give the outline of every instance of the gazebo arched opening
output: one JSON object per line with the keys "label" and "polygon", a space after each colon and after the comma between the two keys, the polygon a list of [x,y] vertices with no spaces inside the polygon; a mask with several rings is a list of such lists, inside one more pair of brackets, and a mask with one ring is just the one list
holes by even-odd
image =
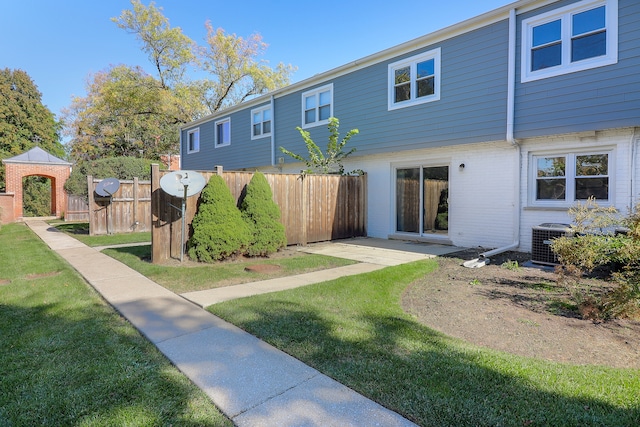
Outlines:
{"label": "gazebo arched opening", "polygon": [[22,178],[22,194],[23,192],[22,208],[24,217],[32,217],[51,216],[56,214],[56,177],[48,175],[29,175]]}
{"label": "gazebo arched opening", "polygon": [[23,180],[27,177],[35,176],[47,178],[50,182],[51,215],[57,217],[63,217],[66,206],[67,197],[63,187],[71,172],[72,164],[49,154],[37,146],[25,153],[11,158],[1,160],[5,164],[6,187],[6,193],[13,196],[13,221],[24,217],[23,207],[24,195]]}

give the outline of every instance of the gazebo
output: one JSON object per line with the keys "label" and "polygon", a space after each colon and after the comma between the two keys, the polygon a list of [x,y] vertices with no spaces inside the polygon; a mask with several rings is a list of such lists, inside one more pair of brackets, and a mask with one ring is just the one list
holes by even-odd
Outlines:
{"label": "gazebo", "polygon": [[[11,158],[1,160],[5,166],[6,186],[6,192],[8,196],[13,195],[13,221],[23,217],[23,178],[29,176],[41,176],[51,179],[51,213],[57,217],[61,217],[66,207],[66,193],[63,188],[64,184],[69,177],[71,172],[72,163],[63,160],[52,155],[39,147],[35,147],[26,152]],[[5,219],[9,216],[3,213]]]}

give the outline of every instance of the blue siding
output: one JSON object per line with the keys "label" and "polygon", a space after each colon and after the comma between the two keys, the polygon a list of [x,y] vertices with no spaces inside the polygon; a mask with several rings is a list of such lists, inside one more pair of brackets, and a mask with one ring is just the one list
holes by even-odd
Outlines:
{"label": "blue siding", "polygon": [[[430,147],[505,139],[506,121],[508,25],[506,20],[485,27],[365,68],[334,79],[334,114],[340,121],[341,137],[350,129],[359,128],[360,134],[353,138],[349,146],[357,148],[356,156]],[[441,99],[434,102],[388,111],[388,63],[441,47]],[[301,94],[305,89],[276,100],[276,110],[277,124],[276,143],[300,154],[306,154],[306,149],[295,127],[301,125]],[[327,136],[326,125],[309,129],[313,140],[323,148]],[[331,83],[327,81],[316,86]]]}
{"label": "blue siding", "polygon": [[[250,169],[271,164],[271,139],[268,137],[251,140],[251,108],[226,115],[221,114],[197,126],[186,128],[182,131],[182,168],[192,170],[211,170],[217,165],[222,165],[227,170]],[[231,117],[231,145],[215,148],[215,122],[226,118]],[[187,154],[187,132],[195,127],[200,127],[200,149],[198,153]]]}
{"label": "blue siding", "polygon": [[[515,138],[523,138],[573,132],[600,130],[621,127],[640,126],[640,45],[640,3],[636,0],[619,0],[619,40],[618,63],[611,65],[520,84],[520,48],[517,52]],[[521,45],[521,24],[522,20],[550,10],[550,6],[531,12],[518,18],[518,46]],[[574,2],[561,2],[554,5],[555,9]]]}

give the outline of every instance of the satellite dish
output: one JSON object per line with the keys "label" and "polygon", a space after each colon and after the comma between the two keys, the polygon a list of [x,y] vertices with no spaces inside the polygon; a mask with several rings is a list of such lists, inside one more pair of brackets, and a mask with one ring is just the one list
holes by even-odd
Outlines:
{"label": "satellite dish", "polygon": [[105,178],[97,184],[95,191],[96,194],[102,197],[112,197],[118,190],[120,186],[120,181],[116,178]]}
{"label": "satellite dish", "polygon": [[180,170],[171,172],[163,176],[160,180],[160,186],[165,192],[175,197],[181,198],[185,198],[185,186],[186,188],[186,197],[192,196],[200,192],[204,187],[206,183],[205,177],[196,171]]}

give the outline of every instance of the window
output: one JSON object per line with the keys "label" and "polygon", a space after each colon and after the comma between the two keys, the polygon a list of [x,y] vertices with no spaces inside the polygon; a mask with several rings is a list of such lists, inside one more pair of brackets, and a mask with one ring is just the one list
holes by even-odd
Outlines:
{"label": "window", "polygon": [[533,166],[535,174],[535,201],[547,204],[553,204],[558,201],[562,204],[572,204],[576,201],[583,200],[593,197],[600,201],[610,202],[610,189],[610,153],[595,153],[573,154],[538,156],[533,156]]}
{"label": "window", "polygon": [[617,63],[617,0],[585,0],[565,7],[524,20],[522,24],[522,66],[521,81],[525,82],[584,70]]}
{"label": "window", "polygon": [[302,117],[303,128],[315,126],[328,123],[328,119],[333,116],[333,85],[331,84],[303,93],[302,97],[303,112]]}
{"label": "window", "polygon": [[252,123],[252,128],[251,132],[252,139],[263,138],[271,135],[271,109],[268,105],[267,107],[258,108],[251,111]]}
{"label": "window", "polygon": [[230,145],[231,141],[231,137],[230,132],[231,132],[230,123],[230,117],[222,120],[215,122],[215,147],[221,147],[225,146]]}
{"label": "window", "polygon": [[191,153],[198,152],[199,150],[199,128],[191,130],[187,132],[187,153]]}
{"label": "window", "polygon": [[389,89],[388,100],[388,109],[390,110],[423,103],[440,100],[440,58],[441,50],[439,48],[434,50],[390,64],[388,68]]}

